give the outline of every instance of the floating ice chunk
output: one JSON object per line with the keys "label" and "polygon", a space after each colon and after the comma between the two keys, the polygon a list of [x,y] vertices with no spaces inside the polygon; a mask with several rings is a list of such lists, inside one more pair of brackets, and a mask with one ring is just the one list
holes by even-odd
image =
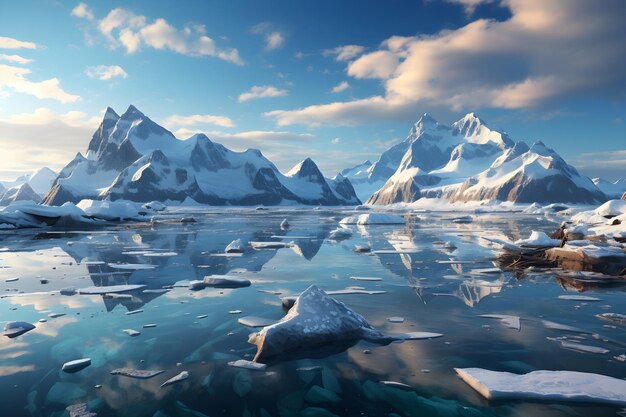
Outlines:
{"label": "floating ice chunk", "polygon": [[226,253],[242,253],[244,252],[244,248],[241,239],[236,239],[231,242],[231,243],[227,245],[224,251]]}
{"label": "floating ice chunk", "polygon": [[389,317],[387,320],[392,323],[402,323],[406,320],[402,317],[395,316],[393,317]]}
{"label": "floating ice chunk", "polygon": [[182,224],[189,223],[195,223],[196,221],[196,219],[194,217],[190,216],[185,216],[180,219],[180,223],[184,223]]}
{"label": "floating ice chunk", "polygon": [[264,370],[268,367],[267,366],[266,364],[256,362],[241,359],[234,361],[232,361],[228,362],[228,365],[233,367],[242,368],[253,370]]}
{"label": "floating ice chunk", "polygon": [[561,347],[568,349],[586,353],[605,354],[609,352],[609,350],[604,348],[593,346],[580,344],[578,343],[566,341],[561,341]]}
{"label": "floating ice chunk", "polygon": [[372,295],[385,294],[387,291],[377,290],[368,290],[353,288],[348,288],[340,290],[335,290],[327,291],[326,294],[331,295],[350,295],[357,294],[368,295]]}
{"label": "floating ice chunk", "polygon": [[281,229],[286,229],[290,227],[290,225],[287,219],[284,219],[280,224]]}
{"label": "floating ice chunk", "polygon": [[126,312],[125,314],[128,315],[132,315],[140,313],[144,312],[143,311],[142,309],[137,309],[139,310],[134,310]]}
{"label": "floating ice chunk", "polygon": [[201,290],[207,287],[204,281],[205,280],[192,280],[191,282],[190,280],[188,285],[190,290],[195,291]]}
{"label": "floating ice chunk", "polygon": [[31,330],[35,329],[35,326],[30,323],[25,322],[21,321],[14,321],[6,323],[3,331],[3,335],[10,338],[14,338],[19,336]]}
{"label": "floating ice chunk", "polygon": [[557,297],[562,300],[579,301],[584,301],[589,302],[602,301],[600,298],[588,296],[580,295],[561,295]]}
{"label": "floating ice chunk", "polygon": [[169,251],[171,252],[147,252],[142,255],[142,256],[149,257],[171,257],[176,256],[179,254],[177,252],[173,252]]}
{"label": "floating ice chunk", "polygon": [[157,212],[162,211],[164,211],[167,207],[166,205],[159,201],[152,201],[142,205],[142,207],[153,210]]}
{"label": "floating ice chunk", "polygon": [[426,332],[409,332],[405,333],[394,333],[388,336],[397,341],[419,340],[423,340],[436,338],[443,337],[443,334],[438,333]]}
{"label": "floating ice chunk", "polygon": [[162,388],[172,384],[180,382],[187,379],[189,375],[187,371],[182,371],[177,375],[169,379],[163,383],[162,383],[160,387]]}
{"label": "floating ice chunk", "polygon": [[371,247],[368,245],[355,245],[354,250],[354,252],[359,253],[367,253],[371,252]]}
{"label": "floating ice chunk", "polygon": [[353,276],[349,277],[353,280],[360,281],[382,281],[382,278],[378,277],[372,277],[356,276]]}
{"label": "floating ice chunk", "polygon": [[626,315],[617,313],[606,312],[608,313],[605,313],[597,314],[596,317],[606,320],[607,320],[620,324],[626,324]]}
{"label": "floating ice chunk", "polygon": [[251,282],[247,279],[239,278],[227,275],[211,275],[204,277],[204,283],[207,287],[224,288],[236,288],[247,287],[251,285]]}
{"label": "floating ice chunk", "polygon": [[238,322],[243,325],[249,327],[262,327],[269,326],[277,322],[276,320],[253,316],[246,316],[238,319]]}
{"label": "floating ice chunk", "polygon": [[110,370],[110,374],[115,375],[119,375],[133,378],[142,379],[148,379],[158,375],[164,372],[164,370],[139,370],[131,368],[119,368],[111,371]]}
{"label": "floating ice chunk", "polygon": [[78,359],[64,363],[62,367],[62,371],[69,373],[73,373],[83,369],[91,365],[91,359],[89,358],[80,358],[82,359]]}
{"label": "floating ice chunk", "polygon": [[240,310],[231,310],[227,312],[230,314],[240,314],[243,312]]}
{"label": "floating ice chunk", "polygon": [[137,336],[141,334],[139,331],[136,331],[132,329],[122,329],[124,330],[122,331],[130,336]]}
{"label": "floating ice chunk", "polygon": [[206,314],[202,314],[204,315],[200,315],[196,316],[196,319],[203,319],[208,317],[208,315]]}
{"label": "floating ice chunk", "polygon": [[72,296],[76,294],[77,292],[76,288],[72,287],[67,287],[69,288],[64,288],[60,289],[59,293],[62,295],[67,296]]}
{"label": "floating ice chunk", "polygon": [[329,239],[337,241],[348,239],[352,236],[352,231],[349,229],[341,227],[339,227],[329,233]]}
{"label": "floating ice chunk", "polygon": [[92,295],[101,294],[124,293],[122,292],[134,291],[146,287],[146,285],[115,285],[111,286],[102,286],[100,287],[96,286],[81,288],[78,291],[79,294]]}
{"label": "floating ice chunk", "polygon": [[152,323],[148,324],[145,324],[141,327],[146,328],[156,328],[157,326],[157,324],[153,324]]}
{"label": "floating ice chunk", "polygon": [[392,381],[379,381],[379,383],[384,385],[396,388],[407,389],[408,389],[412,390],[413,388],[409,385],[400,382]]}
{"label": "floating ice chunk", "polygon": [[402,217],[390,214],[384,213],[373,212],[371,213],[363,214],[355,216],[350,216],[345,218],[340,221],[340,224],[372,225],[395,224],[403,224],[406,222]]}
{"label": "floating ice chunk", "polygon": [[295,244],[292,242],[269,242],[251,241],[249,243],[252,248],[256,250],[264,250],[275,249],[288,248],[293,246]]}
{"label": "floating ice chunk", "polygon": [[11,282],[15,282],[19,280],[20,279],[16,277],[14,278],[9,278],[4,281],[8,283]]}
{"label": "floating ice chunk", "polygon": [[521,330],[520,317],[511,315],[487,314],[483,315],[478,316],[484,318],[489,318],[496,319],[500,320],[502,324],[509,328],[517,330]]}
{"label": "floating ice chunk", "polygon": [[460,216],[462,217],[458,217],[450,219],[452,223],[461,224],[467,224],[472,222],[473,220],[474,219],[470,216]]}
{"label": "floating ice chunk", "polygon": [[66,315],[66,313],[50,313],[49,312],[48,317],[52,318],[56,318],[61,317]]}
{"label": "floating ice chunk", "polygon": [[620,379],[598,374],[570,371],[535,371],[521,375],[505,372],[500,372],[477,368],[454,368],[458,375],[469,385],[487,399],[521,399],[596,402],[626,404],[626,381]]}
{"label": "floating ice chunk", "polygon": [[108,266],[114,269],[127,270],[149,270],[154,269],[157,267],[156,266],[149,264],[133,264],[129,263],[125,264],[119,263],[109,263]]}
{"label": "floating ice chunk", "polygon": [[559,239],[553,239],[547,236],[544,232],[532,230],[530,237],[526,239],[522,239],[515,241],[515,244],[521,247],[538,248],[556,247],[560,246],[561,242]]}
{"label": "floating ice chunk", "polygon": [[591,332],[575,327],[567,325],[546,320],[542,320],[542,324],[548,329],[564,331],[571,332],[575,333],[590,334]]}

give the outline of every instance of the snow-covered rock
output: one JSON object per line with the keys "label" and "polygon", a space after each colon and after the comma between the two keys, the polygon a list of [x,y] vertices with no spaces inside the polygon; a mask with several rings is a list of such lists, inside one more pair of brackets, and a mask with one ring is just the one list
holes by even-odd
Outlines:
{"label": "snow-covered rock", "polygon": [[469,385],[487,399],[546,400],[587,402],[597,402],[626,405],[626,380],[598,374],[570,371],[552,371],[540,370],[521,375],[505,372],[499,372],[477,368],[454,368],[458,375]]}
{"label": "snow-covered rock", "polygon": [[283,354],[303,349],[309,349],[326,344],[344,341],[355,341],[362,338],[369,339],[380,339],[384,336],[368,324],[363,317],[353,311],[340,302],[328,296],[324,291],[313,285],[300,294],[294,305],[289,311],[278,323],[265,327],[259,332],[250,336],[249,342],[258,346],[254,362],[265,362]]}
{"label": "snow-covered rock", "polygon": [[560,246],[561,242],[559,239],[553,239],[548,236],[543,232],[532,230],[530,237],[526,239],[522,239],[515,241],[515,244],[521,247],[536,248],[556,247]]}
{"label": "snow-covered rock", "polygon": [[2,334],[10,338],[14,338],[23,334],[31,330],[35,329],[35,326],[30,323],[21,321],[13,321],[5,324],[5,326]]}
{"label": "snow-covered rock", "polygon": [[227,245],[224,251],[226,253],[243,253],[244,251],[244,247],[242,243],[241,239],[236,239]]}
{"label": "snow-covered rock", "polygon": [[350,229],[342,227],[338,227],[340,228],[335,229],[330,232],[328,237],[330,240],[339,241],[343,240],[348,239],[352,236],[352,232]]}
{"label": "snow-covered rock", "polygon": [[394,224],[404,224],[405,220],[401,217],[396,215],[385,213],[373,212],[368,213],[355,216],[350,216],[345,218],[340,221],[340,224],[347,225],[355,224],[358,225],[371,225]]}
{"label": "snow-covered rock", "polygon": [[132,105],[121,117],[108,107],[101,125],[93,135],[85,157],[79,153],[61,172],[44,199],[45,204],[61,204],[67,201],[76,202],[82,199],[122,199],[140,202],[156,200],[161,201],[194,202],[215,205],[267,205],[290,204],[328,205],[352,205],[360,203],[349,181],[341,176],[331,179],[325,179],[314,162],[308,157],[286,174],[281,173],[260,151],[253,149],[242,152],[232,151],[221,145],[213,142],[204,134],[197,134],[185,140],[178,140],[172,133],[155,123]]}

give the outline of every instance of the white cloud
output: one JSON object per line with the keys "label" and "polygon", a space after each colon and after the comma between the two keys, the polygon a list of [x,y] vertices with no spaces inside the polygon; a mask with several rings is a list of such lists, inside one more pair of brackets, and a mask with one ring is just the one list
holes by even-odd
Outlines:
{"label": "white cloud", "polygon": [[281,48],[285,43],[285,38],[284,34],[279,31],[275,29],[273,24],[269,22],[263,22],[258,24],[257,24],[251,28],[251,32],[257,34],[262,35],[264,39],[265,43],[265,50],[270,51]]}
{"label": "white cloud", "polygon": [[590,152],[582,153],[567,160],[573,165],[583,174],[592,177],[601,177],[612,181],[621,178],[626,178],[626,149],[601,152]]}
{"label": "white cloud", "polygon": [[316,136],[311,134],[301,133],[296,133],[284,131],[265,131],[259,130],[249,131],[245,131],[234,133],[228,133],[217,131],[203,131],[200,129],[192,129],[184,127],[174,131],[175,136],[179,138],[187,138],[195,134],[204,133],[211,139],[230,147],[234,147],[243,148],[265,142],[299,142],[312,139]]}
{"label": "white cloud", "polygon": [[335,48],[331,49],[324,50],[323,53],[324,56],[334,56],[336,61],[345,62],[351,60],[362,54],[365,50],[364,46],[354,45],[345,45],[343,46],[339,46]]}
{"label": "white cloud", "polygon": [[626,88],[626,28],[621,17],[626,11],[626,3],[620,0],[604,0],[597,2],[578,0],[503,0],[502,4],[510,9],[511,17],[502,21],[478,19],[458,29],[444,30],[436,34],[407,37],[394,36],[382,42],[378,50],[364,54],[347,65],[348,74],[356,78],[377,78],[383,82],[384,94],[364,99],[309,106],[301,109],[267,112],[268,116],[276,118],[279,125],[298,123],[310,124],[355,124],[381,120],[394,120],[417,109],[444,107],[454,111],[473,110],[487,107],[513,109],[542,109],[562,101],[584,98],[601,99],[623,99]]}
{"label": "white cloud", "polygon": [[0,64],[0,91],[4,91],[7,87],[17,92],[30,95],[40,99],[53,99],[65,103],[73,102],[77,101],[80,97],[76,95],[69,94],[60,87],[60,82],[58,78],[53,78],[41,81],[31,81],[28,77],[31,73],[30,69]]}
{"label": "white cloud", "polygon": [[476,8],[477,7],[481,4],[491,3],[495,0],[445,0],[451,3],[453,3],[460,4],[465,10],[468,15],[469,15],[473,14]]}
{"label": "white cloud", "polygon": [[339,93],[344,91],[350,88],[350,86],[348,82],[346,81],[342,81],[342,82],[332,88],[331,91],[333,93]]}
{"label": "white cloud", "polygon": [[127,74],[121,66],[115,65],[108,66],[104,65],[100,65],[96,66],[92,66],[87,68],[85,72],[88,77],[92,78],[96,78],[100,80],[106,81],[116,77],[126,78]]}
{"label": "white cloud", "polygon": [[32,59],[25,58],[19,55],[13,54],[14,55],[0,54],[0,60],[1,60],[14,63],[23,64],[27,64],[33,61],[32,60]]}
{"label": "white cloud", "polygon": [[194,114],[189,116],[173,115],[165,119],[163,123],[167,126],[188,126],[200,124],[209,124],[226,128],[230,128],[235,126],[234,122],[229,117],[223,116]]}
{"label": "white cloud", "polygon": [[21,41],[13,38],[7,37],[0,37],[0,49],[35,49],[38,47],[36,43],[25,41]]}
{"label": "white cloud", "polygon": [[72,127],[92,127],[95,129],[100,121],[100,117],[88,117],[84,112],[78,111],[69,111],[62,114],[56,113],[48,108],[42,107],[43,108],[38,108],[31,113],[24,113],[12,115],[5,118],[0,118],[0,122],[21,125],[44,125],[56,122],[61,122],[66,125]]}
{"label": "white cloud", "polygon": [[333,138],[331,141],[332,144],[339,144],[340,142],[340,138]]}
{"label": "white cloud", "polygon": [[94,21],[94,15],[91,9],[84,3],[80,3],[72,9],[71,14],[73,16],[86,19],[90,21]]}
{"label": "white cloud", "polygon": [[270,51],[276,49],[277,49],[283,46],[285,42],[284,36],[279,32],[274,32],[267,34],[265,39],[266,41],[266,50]]}
{"label": "white cloud", "polygon": [[279,97],[288,95],[288,91],[283,89],[279,89],[273,86],[254,86],[249,90],[239,95],[238,100],[239,102],[243,102],[255,99],[264,98]]}
{"label": "white cloud", "polygon": [[151,22],[145,16],[137,15],[130,11],[122,8],[116,8],[109,11],[107,15],[97,22],[97,28],[108,41],[110,46],[114,48],[121,46],[125,48],[127,54],[132,54],[140,50],[144,46],[160,50],[169,50],[180,54],[197,57],[216,57],[222,60],[239,65],[245,64],[236,48],[221,48],[217,47],[214,40],[206,35],[206,28],[199,24],[189,24],[181,29],[177,29],[162,18],[158,18]]}

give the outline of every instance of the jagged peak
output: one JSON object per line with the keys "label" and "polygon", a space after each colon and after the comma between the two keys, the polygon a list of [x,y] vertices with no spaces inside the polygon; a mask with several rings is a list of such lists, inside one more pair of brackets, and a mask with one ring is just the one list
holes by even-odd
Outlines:
{"label": "jagged peak", "polygon": [[293,167],[287,174],[287,176],[292,176],[297,175],[300,177],[315,175],[321,175],[319,169],[313,160],[309,157],[308,157]]}
{"label": "jagged peak", "polygon": [[115,112],[114,108],[113,110],[110,106],[107,106],[107,107],[104,114],[103,120],[117,120],[121,117]]}
{"label": "jagged peak", "polygon": [[132,120],[146,117],[144,114],[133,105],[131,104],[120,118],[127,120]]}

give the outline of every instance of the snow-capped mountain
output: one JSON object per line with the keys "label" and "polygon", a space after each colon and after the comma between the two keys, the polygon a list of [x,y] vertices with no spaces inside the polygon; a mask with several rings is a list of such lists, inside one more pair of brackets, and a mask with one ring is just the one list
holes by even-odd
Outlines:
{"label": "snow-capped mountain", "polygon": [[5,206],[18,201],[31,201],[37,203],[41,201],[41,196],[34,191],[28,183],[29,182],[25,182],[20,185],[14,187],[7,190],[3,193],[1,193],[0,206]]}
{"label": "snow-capped mountain", "polygon": [[38,194],[42,195],[46,193],[50,188],[57,176],[57,173],[48,167],[43,167],[30,174],[23,175],[10,182],[3,182],[0,186],[0,195],[2,192],[2,184],[7,188],[14,188],[26,183]]}
{"label": "snow-capped mountain", "polygon": [[593,183],[611,199],[620,199],[620,197],[626,193],[626,179],[621,178],[613,182],[611,182],[601,178],[592,179]]}
{"label": "snow-capped mountain", "polygon": [[[582,176],[553,150],[538,142],[530,148],[523,142],[513,142],[506,134],[490,129],[475,113],[470,113],[450,126],[441,124],[426,114],[413,126],[406,140],[384,153],[379,160],[368,169],[370,179],[377,171],[376,178],[383,178],[394,165],[399,151],[407,147],[395,170],[378,190],[367,200],[367,204],[388,204],[400,202],[411,202],[424,197],[442,197],[455,201],[478,200],[486,199],[523,202],[575,202],[586,203],[605,200],[606,196],[586,177]],[[357,190],[362,185],[355,180]]]}
{"label": "snow-capped mountain", "polygon": [[108,107],[102,122],[90,141],[86,156],[79,153],[61,172],[44,199],[45,204],[58,205],[68,201],[76,202],[84,198],[141,201],[159,200],[181,202],[185,201],[216,205],[275,205],[279,204],[348,205],[360,203],[349,181],[341,176],[326,180],[312,160],[307,158],[286,174],[281,173],[259,150],[252,149],[242,152],[236,152],[212,141],[204,134],[197,134],[185,140],[178,140],[173,134],[150,119],[132,105],[120,116],[112,109]]}

